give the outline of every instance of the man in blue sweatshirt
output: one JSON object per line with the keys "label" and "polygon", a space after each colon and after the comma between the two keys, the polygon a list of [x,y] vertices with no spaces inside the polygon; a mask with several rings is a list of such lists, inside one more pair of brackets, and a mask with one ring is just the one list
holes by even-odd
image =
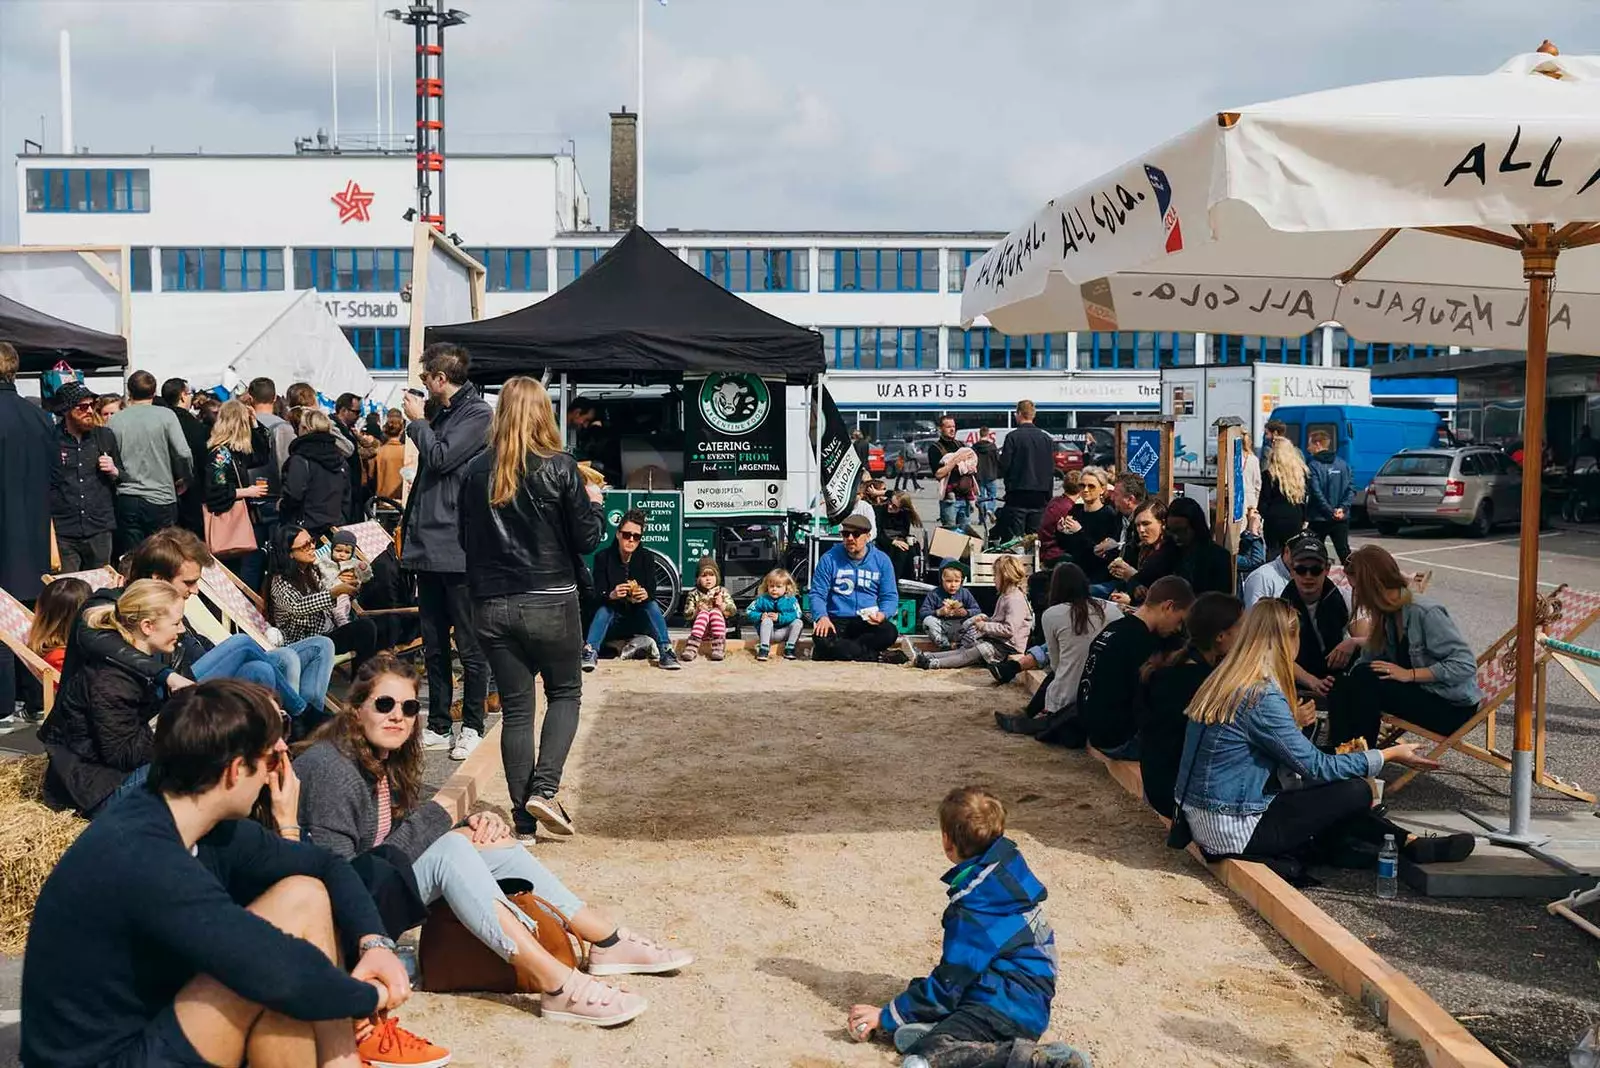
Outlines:
{"label": "man in blue sweatshirt", "polygon": [[1006,815],[1002,802],[987,790],[971,786],[953,789],[940,804],[939,817],[944,854],[955,865],[944,874],[949,900],[942,919],[944,935],[941,961],[929,976],[911,981],[906,991],[884,1006],[852,1005],[847,1021],[847,1031],[855,1041],[867,1041],[876,1031],[887,1035],[905,1057],[901,1068],[1090,1068],[1089,1056],[1063,1043],[1036,1044],[1048,1026],[1058,970],[1055,938],[1042,906],[1048,894],[1004,832]]}
{"label": "man in blue sweatshirt", "polygon": [[[186,688],[168,702],[158,720],[147,787],[121,797],[68,849],[40,891],[25,952],[22,986],[21,1060],[24,1067],[230,1065],[271,1061],[269,1052],[297,1039],[315,1043],[319,1064],[354,1062],[357,1052],[355,1023],[404,1002],[410,983],[364,882],[347,863],[316,847],[274,835],[248,817],[258,797],[269,788],[275,798],[295,786],[282,733],[282,716],[266,689],[236,680],[214,680]],[[340,955],[356,963],[348,972],[339,966]]]}
{"label": "man in blue sweatshirt", "polygon": [[862,515],[848,515],[840,525],[842,542],[820,557],[810,585],[810,603],[813,616],[813,660],[905,663],[906,653],[893,647],[899,637],[892,620],[900,603],[893,565],[888,556],[871,544],[871,523]]}
{"label": "man in blue sweatshirt", "polygon": [[1352,471],[1347,462],[1336,454],[1329,432],[1320,429],[1311,431],[1308,437],[1308,467],[1306,517],[1311,530],[1321,537],[1332,539],[1335,553],[1342,566],[1350,554],[1349,539],[1350,514],[1355,497]]}

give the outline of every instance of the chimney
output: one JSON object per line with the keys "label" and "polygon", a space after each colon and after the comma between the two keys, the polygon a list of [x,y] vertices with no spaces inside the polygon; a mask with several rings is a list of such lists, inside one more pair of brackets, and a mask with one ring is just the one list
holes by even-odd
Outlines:
{"label": "chimney", "polygon": [[627,231],[635,225],[637,208],[637,115],[624,108],[611,114],[609,231],[617,232]]}

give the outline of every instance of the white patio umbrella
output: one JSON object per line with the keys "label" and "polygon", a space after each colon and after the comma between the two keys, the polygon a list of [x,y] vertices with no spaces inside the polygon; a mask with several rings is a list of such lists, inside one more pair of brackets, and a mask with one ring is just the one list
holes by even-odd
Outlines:
{"label": "white patio umbrella", "polygon": [[[1600,57],[1563,57],[1547,42],[1488,75],[1422,78],[1360,85],[1225,111],[1093,182],[1053,200],[968,269],[961,316],[969,324],[981,316],[1005,334],[1117,329],[1299,336],[1334,320],[1361,340],[1527,350],[1524,439],[1537,457],[1544,434],[1547,352],[1600,355]],[[1530,834],[1539,472],[1536,461],[1524,472],[1517,618],[1515,720],[1510,827],[1495,838],[1532,846],[1541,841]]]}

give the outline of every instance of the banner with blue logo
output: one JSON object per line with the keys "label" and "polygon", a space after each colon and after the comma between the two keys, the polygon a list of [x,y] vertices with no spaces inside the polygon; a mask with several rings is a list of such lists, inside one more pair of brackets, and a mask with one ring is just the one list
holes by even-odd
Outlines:
{"label": "banner with blue logo", "polygon": [[1161,461],[1161,433],[1159,429],[1131,429],[1126,432],[1127,464],[1128,470],[1144,479],[1147,493],[1154,495],[1160,491],[1162,482]]}

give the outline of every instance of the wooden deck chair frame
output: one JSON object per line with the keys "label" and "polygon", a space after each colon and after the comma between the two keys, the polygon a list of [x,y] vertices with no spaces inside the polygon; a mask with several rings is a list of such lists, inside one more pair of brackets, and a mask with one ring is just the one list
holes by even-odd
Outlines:
{"label": "wooden deck chair frame", "polygon": [[[1427,756],[1435,760],[1450,750],[1507,772],[1511,770],[1511,757],[1497,747],[1495,712],[1514,695],[1515,678],[1510,676],[1496,692],[1486,694],[1475,715],[1453,733],[1444,735],[1431,731],[1391,714],[1382,717],[1389,738],[1410,733],[1437,743]],[[1598,800],[1596,795],[1545,770],[1547,727],[1547,671],[1552,654],[1541,640],[1534,663],[1534,780],[1536,784],[1592,805]],[[1498,658],[1515,639],[1515,628],[1511,628],[1476,659],[1480,668]],[[1386,788],[1387,793],[1397,793],[1422,773],[1421,769],[1409,769]],[[1569,633],[1580,634],[1600,619],[1600,609],[1594,609],[1580,617]],[[1486,736],[1482,746],[1466,739],[1481,726]]]}
{"label": "wooden deck chair frame", "polygon": [[[38,681],[43,689],[42,708],[47,715],[51,710],[61,681],[60,674],[46,661],[26,645],[25,635],[21,640],[0,627],[0,640]],[[31,623],[32,615],[22,603],[6,591],[0,589],[0,595],[12,604]]]}
{"label": "wooden deck chair frame", "polygon": [[[239,618],[227,608],[226,602],[217,596],[213,586],[216,575],[210,567],[201,571],[200,590],[216,608],[222,624],[236,632],[248,635],[264,649],[274,648],[265,630],[251,621]],[[219,561],[214,565],[256,609],[263,619],[267,619],[265,604],[261,597],[224,564]],[[353,660],[353,653],[347,652],[337,656],[333,662],[335,667],[349,663]],[[217,619],[208,612],[203,616],[198,617],[202,623]],[[188,619],[188,609],[186,605],[185,614]]]}
{"label": "wooden deck chair frame", "polygon": [[40,576],[45,585],[64,578],[78,578],[87,582],[94,591],[105,588],[119,587],[125,583],[122,574],[109,565],[83,571],[66,573],[47,573]]}

